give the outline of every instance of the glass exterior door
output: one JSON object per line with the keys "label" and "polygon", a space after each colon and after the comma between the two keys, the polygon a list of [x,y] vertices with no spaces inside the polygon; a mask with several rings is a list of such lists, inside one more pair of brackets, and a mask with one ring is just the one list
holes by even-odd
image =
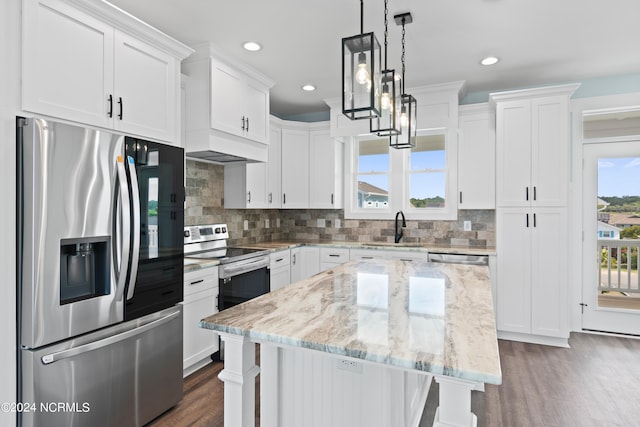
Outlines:
{"label": "glass exterior door", "polygon": [[640,245],[640,156],[639,141],[585,143],[584,152],[583,224],[584,229],[583,266],[583,329],[632,334],[640,334],[640,282],[638,274],[638,250]]}

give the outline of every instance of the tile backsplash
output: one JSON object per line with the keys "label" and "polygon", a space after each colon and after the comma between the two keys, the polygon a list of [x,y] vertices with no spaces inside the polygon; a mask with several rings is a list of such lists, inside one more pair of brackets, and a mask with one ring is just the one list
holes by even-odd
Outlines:
{"label": "tile backsplash", "polygon": [[[394,242],[394,219],[385,220],[362,220],[344,219],[344,210],[234,209],[224,209],[224,166],[186,159],[186,200],[185,225],[205,224],[221,222],[229,224],[230,244],[236,245],[257,243],[275,240],[313,241],[320,240],[348,242]],[[459,210],[457,221],[408,221],[402,241],[406,243],[419,243],[427,245],[448,245],[466,247],[495,247],[495,210]],[[464,231],[464,221],[470,221],[472,226],[470,231]]]}

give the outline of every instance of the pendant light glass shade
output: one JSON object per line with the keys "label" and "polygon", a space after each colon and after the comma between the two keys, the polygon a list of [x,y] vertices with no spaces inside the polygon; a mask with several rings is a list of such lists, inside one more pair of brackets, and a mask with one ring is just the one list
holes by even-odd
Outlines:
{"label": "pendant light glass shade", "polygon": [[370,123],[370,131],[380,136],[388,136],[395,135],[400,133],[399,117],[400,113],[400,81],[399,77],[394,70],[382,70],[380,105],[381,113],[379,117],[372,119]]}
{"label": "pendant light glass shade", "polygon": [[342,113],[352,120],[377,118],[381,114],[380,99],[381,64],[381,52],[380,45],[373,32],[342,38]]}
{"label": "pendant light glass shade", "polygon": [[401,94],[400,120],[399,118],[401,134],[399,134],[390,136],[389,143],[390,146],[397,149],[408,148],[412,148],[416,146],[417,134],[417,101],[411,94]]}

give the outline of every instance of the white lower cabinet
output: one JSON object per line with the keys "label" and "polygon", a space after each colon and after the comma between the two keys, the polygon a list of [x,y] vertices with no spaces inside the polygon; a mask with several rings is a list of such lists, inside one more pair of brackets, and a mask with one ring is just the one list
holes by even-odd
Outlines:
{"label": "white lower cabinet", "polygon": [[390,259],[408,261],[426,261],[428,257],[426,251],[410,251],[394,250],[392,251],[386,251],[386,258]]}
{"label": "white lower cabinet", "polygon": [[210,356],[218,350],[219,342],[217,334],[212,331],[200,328],[198,323],[201,319],[217,312],[218,286],[218,267],[212,267],[185,273],[184,280],[183,325],[183,375],[186,376],[190,374],[211,362]]}
{"label": "white lower cabinet", "polygon": [[283,287],[291,283],[291,262],[290,249],[278,251],[270,254],[270,291],[274,291]]}
{"label": "white lower cabinet", "polygon": [[350,249],[350,260],[366,260],[381,259],[385,259],[386,255],[383,251],[374,249]]}
{"label": "white lower cabinet", "polygon": [[291,282],[294,283],[316,274],[320,272],[320,248],[312,246],[302,246],[291,249]]}
{"label": "white lower cabinet", "polygon": [[336,248],[324,247],[320,249],[320,271],[324,271],[338,266],[350,260],[349,248]]}

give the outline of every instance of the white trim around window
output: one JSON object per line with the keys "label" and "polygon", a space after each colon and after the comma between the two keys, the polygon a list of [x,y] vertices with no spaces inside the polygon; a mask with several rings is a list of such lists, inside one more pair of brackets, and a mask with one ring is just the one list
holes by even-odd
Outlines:
{"label": "white trim around window", "polygon": [[[444,139],[446,162],[444,193],[444,207],[424,208],[418,208],[411,206],[409,201],[410,169],[410,149],[389,149],[389,161],[388,170],[376,171],[358,171],[359,145],[360,141],[388,140],[388,138],[379,138],[372,135],[346,138],[345,153],[345,219],[377,219],[390,220],[396,212],[402,210],[408,220],[457,220],[457,134],[455,130],[444,128],[439,128],[418,131],[418,140],[421,136],[426,138],[441,135]],[[386,205],[370,203],[368,207],[360,207],[358,201],[358,178],[367,175],[388,176],[388,197]]]}

